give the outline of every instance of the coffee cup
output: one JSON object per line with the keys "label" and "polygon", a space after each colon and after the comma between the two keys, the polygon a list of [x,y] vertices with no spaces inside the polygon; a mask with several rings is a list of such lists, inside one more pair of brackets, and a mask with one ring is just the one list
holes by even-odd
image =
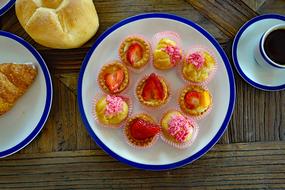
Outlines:
{"label": "coffee cup", "polygon": [[255,49],[255,54],[254,52],[255,59],[258,64],[267,68],[276,69],[285,69],[285,24],[280,24],[272,27],[267,30],[262,36],[257,45]]}

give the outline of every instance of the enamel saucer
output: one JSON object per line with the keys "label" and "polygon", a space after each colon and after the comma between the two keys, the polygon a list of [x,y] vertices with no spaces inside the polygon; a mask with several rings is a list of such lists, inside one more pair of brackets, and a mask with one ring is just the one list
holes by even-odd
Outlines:
{"label": "enamel saucer", "polygon": [[254,87],[262,90],[269,91],[277,91],[285,89],[285,70],[279,70],[267,68],[260,65],[255,61],[254,54],[255,49],[258,44],[260,39],[265,32],[274,25],[283,24],[285,23],[285,16],[274,14],[266,14],[254,18],[249,21],[242,26],[238,32],[234,40],[232,48],[232,55],[235,67],[242,78],[248,83]]}

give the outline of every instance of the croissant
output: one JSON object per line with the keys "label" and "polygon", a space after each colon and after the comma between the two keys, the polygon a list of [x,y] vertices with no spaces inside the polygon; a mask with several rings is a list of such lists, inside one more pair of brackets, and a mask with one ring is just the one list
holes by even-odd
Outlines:
{"label": "croissant", "polygon": [[12,109],[16,102],[27,90],[31,85],[35,79],[37,75],[37,70],[35,66],[31,64],[20,64],[6,63],[2,63],[4,64],[0,64],[0,116]]}

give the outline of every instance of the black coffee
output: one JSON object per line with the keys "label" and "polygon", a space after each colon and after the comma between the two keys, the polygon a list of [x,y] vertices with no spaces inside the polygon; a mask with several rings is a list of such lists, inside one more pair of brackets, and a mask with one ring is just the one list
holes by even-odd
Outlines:
{"label": "black coffee", "polygon": [[285,65],[285,29],[279,29],[272,31],[266,38],[264,44],[264,49],[268,57],[275,62],[282,65]]}

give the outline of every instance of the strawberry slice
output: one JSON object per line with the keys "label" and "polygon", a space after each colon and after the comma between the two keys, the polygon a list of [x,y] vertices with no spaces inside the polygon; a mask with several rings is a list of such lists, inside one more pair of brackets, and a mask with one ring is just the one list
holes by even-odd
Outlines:
{"label": "strawberry slice", "polygon": [[165,96],[165,95],[164,91],[163,86],[160,80],[156,74],[152,73],[145,81],[145,83],[144,87],[142,91],[142,95],[143,99],[147,101],[154,100],[163,100]]}
{"label": "strawberry slice", "polygon": [[106,84],[110,91],[112,92],[116,92],[122,83],[124,79],[124,73],[122,69],[117,69],[119,70],[116,70],[111,73],[106,74],[105,77]]}
{"label": "strawberry slice", "polygon": [[131,122],[130,127],[131,136],[135,139],[140,140],[144,140],[148,138],[153,137],[160,132],[160,128],[158,125],[154,124],[142,119],[138,118],[136,118]]}
{"label": "strawberry slice", "polygon": [[126,57],[128,61],[131,65],[133,65],[137,62],[142,59],[143,55],[143,49],[139,43],[134,43],[130,45],[127,51]]}
{"label": "strawberry slice", "polygon": [[194,109],[198,107],[200,105],[201,95],[199,92],[193,91],[191,91],[186,94],[184,100],[185,98],[186,107],[190,109]]}

